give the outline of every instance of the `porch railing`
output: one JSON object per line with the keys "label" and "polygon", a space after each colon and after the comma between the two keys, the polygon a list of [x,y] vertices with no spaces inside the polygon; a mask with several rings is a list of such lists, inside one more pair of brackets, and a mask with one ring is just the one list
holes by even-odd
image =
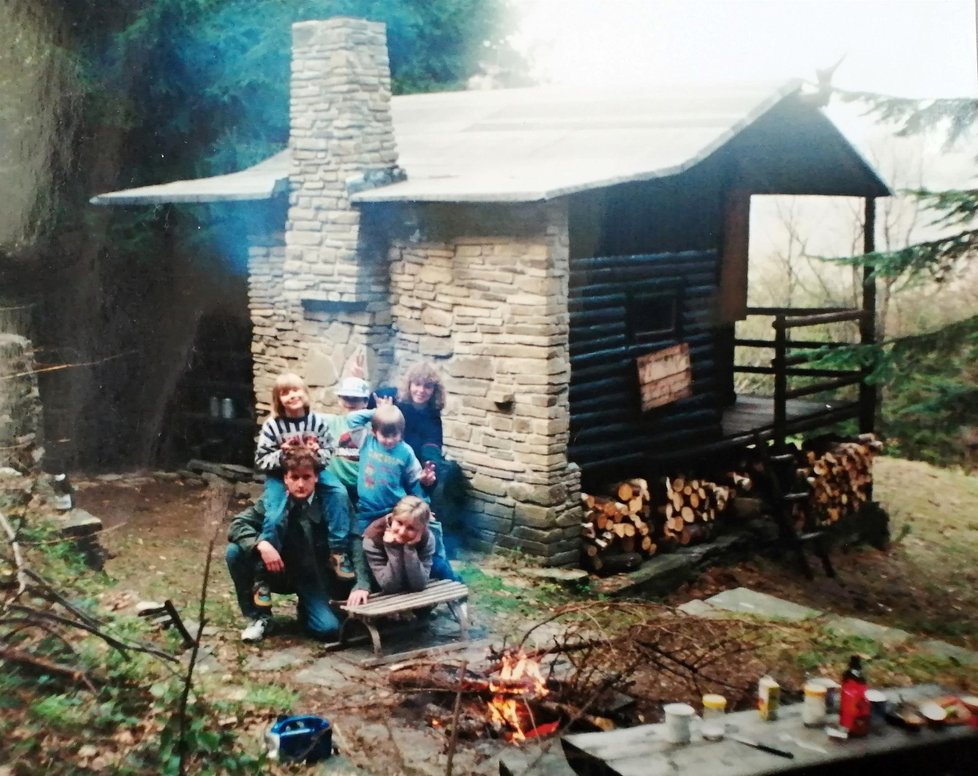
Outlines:
{"label": "porch railing", "polygon": [[[860,336],[865,330],[864,323],[867,313],[861,310],[849,308],[791,308],[759,307],[747,309],[747,316],[773,316],[774,339],[734,339],[735,347],[773,348],[773,356],[769,366],[735,365],[734,372],[768,375],[773,377],[774,388],[773,403],[773,440],[778,447],[783,446],[787,435],[789,401],[854,385],[859,385],[859,418],[874,417],[875,392],[866,389],[864,369],[830,369],[807,366],[820,359],[815,350],[849,347],[852,343],[793,338],[793,333],[806,328],[829,324],[851,322],[859,325]],[[805,384],[794,387],[789,385],[790,378],[806,378]],[[828,407],[824,412],[814,414],[829,417],[832,413]]]}

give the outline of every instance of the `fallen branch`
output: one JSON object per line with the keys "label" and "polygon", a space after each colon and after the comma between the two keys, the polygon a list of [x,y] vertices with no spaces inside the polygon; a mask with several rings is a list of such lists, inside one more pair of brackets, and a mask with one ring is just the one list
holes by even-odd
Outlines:
{"label": "fallen branch", "polygon": [[16,576],[18,584],[17,596],[20,596],[27,588],[27,577],[25,571],[26,568],[16,534],[4,515],[0,511],[0,524],[7,536],[12,549],[16,568]]}
{"label": "fallen branch", "polygon": [[13,611],[19,611],[30,616],[41,618],[86,631],[100,638],[111,647],[115,649],[127,659],[129,651],[146,653],[170,661],[177,662],[179,658],[153,647],[123,641],[85,622],[75,620],[53,613],[18,604],[13,604],[8,608]]}
{"label": "fallen branch", "polygon": [[81,620],[95,627],[101,626],[104,622],[78,607],[58,592],[51,583],[31,568],[25,568],[25,573],[39,585],[40,589],[34,588],[32,592],[42,598],[58,603]]}
{"label": "fallen branch", "polygon": [[215,520],[215,528],[208,543],[199,599],[198,627],[194,638],[186,675],[178,709],[179,721],[178,756],[178,775],[183,776],[186,772],[187,742],[186,738],[187,720],[187,708],[193,683],[193,674],[196,664],[205,625],[205,610],[211,563],[215,542],[223,524],[223,519],[226,515],[232,494],[229,487],[218,487],[204,511],[205,519],[215,516],[220,519]]}
{"label": "fallen branch", "polygon": [[[454,703],[451,727],[451,734],[448,747],[447,755],[446,776],[452,776],[453,760],[458,737],[458,728],[463,692],[463,684],[460,679]],[[468,665],[467,660],[461,664],[460,675],[464,677]]]}
{"label": "fallen branch", "polygon": [[38,670],[42,673],[49,673],[65,677],[77,684],[83,684],[90,692],[95,692],[96,688],[85,672],[76,668],[59,664],[20,649],[0,645],[0,659],[6,662],[27,666]]}

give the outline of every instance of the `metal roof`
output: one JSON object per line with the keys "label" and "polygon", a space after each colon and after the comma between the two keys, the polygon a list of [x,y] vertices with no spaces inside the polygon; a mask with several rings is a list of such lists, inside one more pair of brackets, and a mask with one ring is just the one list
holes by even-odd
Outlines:
{"label": "metal roof", "polygon": [[288,191],[288,178],[292,155],[286,149],[245,170],[224,175],[177,181],[96,195],[90,199],[91,203],[99,205],[131,205],[173,203],[200,203],[228,201],[263,200]]}
{"label": "metal roof", "polygon": [[[802,83],[793,81],[779,85],[730,85],[696,88],[635,86],[595,89],[545,87],[400,96],[391,99],[399,166],[408,174],[404,181],[353,194],[354,202],[436,201],[441,202],[512,202],[545,200],[585,190],[679,174],[709,157],[775,108],[790,102],[793,127],[801,130],[798,139],[759,137],[769,159],[754,150],[752,162],[764,167],[764,193],[826,193],[875,197],[889,193],[887,187],[822,112],[797,98]],[[91,200],[97,204],[129,204],[163,202],[198,202],[263,198],[288,189],[288,151],[239,173],[98,195]]]}

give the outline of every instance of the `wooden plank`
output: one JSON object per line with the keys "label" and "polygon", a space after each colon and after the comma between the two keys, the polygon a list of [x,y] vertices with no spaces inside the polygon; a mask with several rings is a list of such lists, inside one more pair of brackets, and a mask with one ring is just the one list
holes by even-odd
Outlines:
{"label": "wooden plank", "polygon": [[[970,749],[972,763],[978,738],[978,731],[966,725],[947,726],[940,730],[925,729],[912,735],[888,725],[876,726],[868,737],[850,739],[843,744],[831,743],[823,730],[805,727],[801,720],[801,704],[786,704],[781,707],[778,721],[764,722],[754,710],[728,714],[725,720],[727,727],[743,736],[793,752],[794,759],[787,759],[747,747],[729,738],[716,742],[703,741],[696,724],[691,744],[682,746],[666,743],[664,724],[644,725],[607,732],[565,735],[562,742],[569,764],[579,774],[617,774],[621,776],[658,776],[668,774],[710,774],[714,776],[757,776],[761,774],[802,773],[890,773],[975,772],[957,769],[959,753]],[[920,770],[874,767],[873,758],[888,758],[892,766],[894,758],[916,756],[944,763],[942,768]],[[888,696],[912,695],[917,688],[886,691]]]}
{"label": "wooden plank", "polygon": [[641,394],[641,410],[646,411],[692,395],[692,376],[688,344],[681,343],[677,345],[637,358],[636,363]]}
{"label": "wooden plank", "polygon": [[429,585],[425,590],[412,593],[380,595],[369,599],[367,603],[356,607],[350,607],[344,604],[341,609],[358,617],[374,617],[395,612],[406,611],[460,599],[468,596],[468,589],[464,584],[448,580],[439,580]]}

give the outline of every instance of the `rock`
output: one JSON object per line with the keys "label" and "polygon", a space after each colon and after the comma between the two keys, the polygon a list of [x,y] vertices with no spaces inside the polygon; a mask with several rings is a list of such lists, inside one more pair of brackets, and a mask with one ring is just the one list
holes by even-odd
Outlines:
{"label": "rock", "polygon": [[[268,651],[262,654],[250,656],[244,666],[246,671],[264,672],[275,671],[293,667],[307,663],[313,658],[312,648],[302,645],[287,648]],[[310,683],[320,683],[316,680]]]}
{"label": "rock", "polygon": [[523,571],[527,576],[547,582],[553,583],[565,588],[573,590],[589,585],[590,577],[585,570],[577,568],[528,568]]}
{"label": "rock", "polygon": [[61,519],[61,527],[60,531],[62,535],[78,539],[94,536],[102,530],[103,526],[101,519],[82,509],[76,508],[67,512]]}
{"label": "rock", "polygon": [[188,462],[187,467],[191,472],[203,474],[205,479],[207,474],[215,475],[220,478],[234,482],[241,482],[252,481],[254,472],[251,468],[234,464],[218,463],[194,459]]}

